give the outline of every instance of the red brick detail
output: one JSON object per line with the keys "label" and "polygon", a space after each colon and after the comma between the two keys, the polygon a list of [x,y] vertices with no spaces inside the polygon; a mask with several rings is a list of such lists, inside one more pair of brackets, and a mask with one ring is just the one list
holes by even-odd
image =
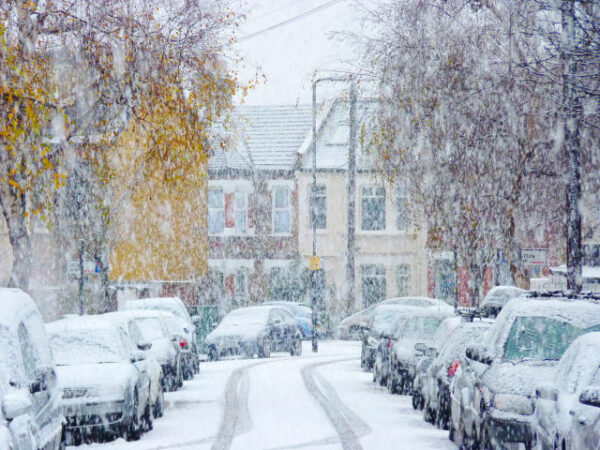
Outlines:
{"label": "red brick detail", "polygon": [[234,201],[234,193],[225,193],[225,228],[231,228],[235,227]]}

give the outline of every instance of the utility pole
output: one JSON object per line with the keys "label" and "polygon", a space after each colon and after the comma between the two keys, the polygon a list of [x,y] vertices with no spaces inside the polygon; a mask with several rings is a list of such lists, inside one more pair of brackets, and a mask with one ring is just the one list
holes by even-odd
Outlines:
{"label": "utility pole", "polygon": [[348,293],[348,312],[353,313],[355,306],[355,254],[356,250],[355,231],[356,187],[356,107],[357,100],[356,84],[352,81],[350,85],[350,92],[349,99],[350,103],[349,112],[349,137],[348,160],[348,184],[347,188],[348,204],[348,216],[347,214],[348,226],[347,255],[347,265],[346,269],[347,273]]}
{"label": "utility pole", "polygon": [[[323,78],[315,79],[312,84],[312,132],[313,136],[312,143],[312,185],[311,206],[310,211],[312,223],[312,255],[310,264],[311,274],[311,288],[312,296],[311,300],[312,312],[312,352],[318,352],[318,342],[316,334],[318,323],[317,310],[318,306],[317,289],[317,273],[320,268],[320,260],[317,256],[316,245],[316,198],[317,188],[316,173],[317,129],[316,120],[317,98],[316,93],[317,85],[321,82],[351,82],[350,93],[351,112],[350,113],[350,151],[354,156],[355,152],[355,131],[356,86],[351,77],[327,77]],[[352,228],[352,281],[350,290],[352,297],[352,303],[354,298],[354,250],[355,246],[354,241],[354,214],[351,214]],[[352,211],[354,211],[354,193],[352,196]],[[355,155],[352,159],[355,171]],[[355,183],[354,175],[351,175],[352,183]],[[348,248],[350,249],[350,233]],[[351,191],[354,192],[354,186]]]}
{"label": "utility pole", "polygon": [[579,204],[581,197],[581,151],[579,137],[579,132],[582,107],[575,85],[578,68],[575,54],[576,40],[574,9],[576,1],[571,0],[563,0],[561,6],[562,29],[563,87],[563,114],[564,138],[568,161],[566,200],[567,218],[566,224],[567,240],[567,288],[577,293],[582,291],[582,247],[581,214],[579,208]]}
{"label": "utility pole", "polygon": [[80,248],[79,259],[79,312],[82,317],[85,313],[84,308],[83,292],[84,288],[84,255],[85,239],[79,239]]}

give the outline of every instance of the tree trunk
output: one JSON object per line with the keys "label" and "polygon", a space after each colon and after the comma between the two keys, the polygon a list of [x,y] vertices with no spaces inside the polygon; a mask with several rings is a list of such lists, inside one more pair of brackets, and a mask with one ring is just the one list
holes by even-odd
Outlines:
{"label": "tree trunk", "polygon": [[10,286],[17,287],[25,291],[29,291],[29,284],[32,268],[32,250],[31,239],[25,221],[25,195],[17,192],[11,187],[5,186],[0,194],[0,203],[7,226],[9,238],[13,253],[13,265],[10,282]]}
{"label": "tree trunk", "polygon": [[574,19],[573,0],[562,1],[561,11],[562,15],[562,54],[564,63],[563,72],[563,119],[565,146],[568,160],[567,175],[566,205],[567,209],[566,231],[567,237],[567,288],[576,292],[582,292],[582,248],[581,216],[579,208],[579,203],[581,199],[581,176],[580,169],[581,153],[579,137],[580,120],[582,112],[582,106],[575,89],[574,83],[577,72],[577,62],[574,54],[576,37]]}

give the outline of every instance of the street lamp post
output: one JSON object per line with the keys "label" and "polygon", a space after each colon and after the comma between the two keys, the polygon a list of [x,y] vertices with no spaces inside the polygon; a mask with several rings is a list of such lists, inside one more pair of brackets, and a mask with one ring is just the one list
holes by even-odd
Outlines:
{"label": "street lamp post", "polygon": [[[318,342],[316,333],[318,324],[317,315],[317,272],[320,268],[320,262],[317,257],[316,246],[316,203],[317,183],[316,170],[317,132],[316,111],[317,107],[316,96],[317,85],[322,82],[351,82],[350,93],[350,145],[349,158],[354,158],[355,151],[354,147],[355,143],[356,87],[352,77],[327,77],[315,79],[312,84],[312,185],[311,205],[312,239],[311,278],[311,286],[312,296],[311,300],[312,312],[312,352],[318,352]],[[349,264],[351,260],[352,268],[352,276],[351,278],[352,284],[350,293],[353,297],[354,287],[353,285],[354,275],[353,269],[354,265],[354,250],[350,251],[354,244],[354,216],[349,221]],[[354,198],[354,178],[351,174],[351,181],[349,184],[352,196],[351,203],[353,206]],[[353,161],[349,165],[349,169],[354,168]],[[355,208],[352,206],[352,214]],[[349,217],[351,212],[349,207]]]}

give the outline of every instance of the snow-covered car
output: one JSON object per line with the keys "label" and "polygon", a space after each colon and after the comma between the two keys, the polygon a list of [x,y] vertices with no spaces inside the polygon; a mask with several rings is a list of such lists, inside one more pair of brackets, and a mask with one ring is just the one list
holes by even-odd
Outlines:
{"label": "snow-covered car", "polygon": [[[559,361],[553,381],[543,383],[536,387],[535,422],[535,437],[539,446],[543,449],[555,449],[570,448],[569,436],[572,424],[572,418],[571,413],[576,409],[582,392],[594,385],[600,389],[600,333],[588,333],[576,339],[570,346]],[[596,443],[596,447],[600,446],[600,439]]]}
{"label": "snow-covered car", "polygon": [[253,306],[234,310],[227,314],[218,326],[207,336],[206,341],[209,351],[209,359],[214,360],[227,355],[244,355],[250,358],[256,354],[260,357],[269,357],[272,351],[287,351],[293,356],[300,356],[302,352],[302,336],[294,319],[287,310],[277,306]]}
{"label": "snow-covered car", "polygon": [[175,342],[171,337],[164,319],[165,315],[171,314],[158,311],[146,310],[132,310],[128,312],[133,315],[138,326],[145,340],[152,342],[152,347],[148,350],[154,357],[162,367],[164,386],[165,391],[173,391],[179,388],[183,385],[183,373],[179,341]]}
{"label": "snow-covered car", "polygon": [[[368,370],[374,369],[377,350],[382,339],[391,339],[401,326],[397,322],[403,317],[403,313],[414,310],[419,308],[403,305],[388,305],[379,305],[374,311],[373,319],[370,326],[363,331],[361,350],[361,368]],[[374,370],[374,377],[379,381],[377,374],[381,373],[378,366],[378,370]]]}
{"label": "snow-covered car", "polygon": [[65,436],[68,443],[78,444],[82,442],[101,440],[122,436],[130,440],[138,439],[143,430],[143,424],[151,419],[150,380],[142,366],[146,356],[144,352],[134,348],[130,340],[121,328],[107,319],[99,316],[82,316],[74,318],[62,319],[45,325],[52,349],[56,359],[58,383],[63,389],[62,393],[65,421]]}
{"label": "snow-covered car", "polygon": [[336,330],[336,335],[337,339],[348,340],[359,340],[362,338],[363,330],[370,327],[377,307],[384,305],[403,305],[424,308],[436,306],[442,308],[451,308],[447,303],[441,300],[425,297],[398,297],[388,299],[372,305],[347,317],[340,322]]}
{"label": "snow-covered car", "polygon": [[184,380],[192,379],[199,363],[197,354],[193,350],[193,343],[192,331],[187,323],[178,317],[171,314],[166,313],[162,316],[172,341],[178,346],[181,362],[182,375]]}
{"label": "snow-covered car", "polygon": [[[578,300],[555,295],[549,298],[525,298],[513,299],[505,305],[492,326],[482,346],[468,347],[462,369],[471,373],[461,379],[461,385],[453,386],[451,391],[452,399],[453,426],[458,425],[458,436],[461,442],[478,443],[493,448],[502,448],[508,444],[522,443],[530,447],[534,439],[533,421],[535,388],[544,382],[553,379],[558,361],[571,343],[581,334],[600,330],[600,304],[587,300]],[[460,415],[458,421],[454,416],[458,409],[455,405],[460,402]]]}
{"label": "snow-covered car", "polygon": [[529,291],[513,286],[495,286],[489,290],[480,305],[480,313],[482,317],[497,317],[502,308],[511,299],[520,297],[526,294]]}
{"label": "snow-covered car", "polygon": [[423,355],[419,360],[415,368],[415,376],[413,380],[412,399],[412,405],[414,409],[423,409],[424,404],[423,395],[421,391],[424,378],[426,377],[427,370],[437,355],[439,350],[462,321],[461,317],[455,316],[444,319],[438,328],[434,336],[431,347],[425,350]]}
{"label": "snow-covered car", "polygon": [[272,301],[261,303],[264,305],[273,305],[282,307],[288,310],[295,320],[302,334],[304,339],[308,339],[312,338],[312,310],[310,307],[295,302],[283,301]]}
{"label": "snow-covered car", "polygon": [[[148,374],[150,382],[150,389],[153,417],[162,417],[164,410],[164,380],[162,368],[151,350],[153,345],[151,341],[146,340],[136,321],[135,317],[132,313],[125,311],[101,314],[101,317],[106,318],[121,327],[131,341],[131,344],[136,348],[146,353],[146,358],[139,363],[139,367]],[[152,425],[151,418],[145,424],[146,429],[151,429]]]}
{"label": "snow-covered car", "polygon": [[[449,429],[450,423],[450,383],[460,364],[460,358],[464,356],[467,347],[480,343],[485,337],[491,325],[489,321],[474,320],[473,322],[462,322],[454,330],[439,349],[433,349],[439,353],[430,364],[420,382],[420,389],[423,400],[424,417],[426,421],[437,424],[439,428]],[[451,429],[451,440],[454,440],[454,429]]]}
{"label": "snow-covered car", "polygon": [[62,412],[61,393],[57,383],[54,359],[48,341],[40,314],[33,300],[20,289],[0,288],[0,448],[18,450],[46,449],[51,450],[62,448]]}
{"label": "snow-covered car", "polygon": [[595,384],[586,388],[580,394],[578,403],[573,405],[573,408],[569,411],[571,416],[571,426],[567,442],[571,450],[579,450],[596,449],[600,448],[600,381],[597,374],[592,382]]}
{"label": "snow-covered car", "polygon": [[391,343],[390,353],[388,385],[391,393],[411,394],[416,367],[421,357],[425,356],[425,350],[431,346],[436,332],[444,319],[455,316],[454,310],[450,308],[429,307],[407,313],[410,316],[398,339]]}
{"label": "snow-covered car", "polygon": [[190,364],[194,374],[199,372],[199,351],[196,334],[195,326],[191,317],[184,303],[177,297],[158,297],[154,298],[147,298],[127,301],[118,309],[125,310],[154,310],[168,312],[185,322],[186,352],[189,348],[189,356],[183,359],[191,360]]}

